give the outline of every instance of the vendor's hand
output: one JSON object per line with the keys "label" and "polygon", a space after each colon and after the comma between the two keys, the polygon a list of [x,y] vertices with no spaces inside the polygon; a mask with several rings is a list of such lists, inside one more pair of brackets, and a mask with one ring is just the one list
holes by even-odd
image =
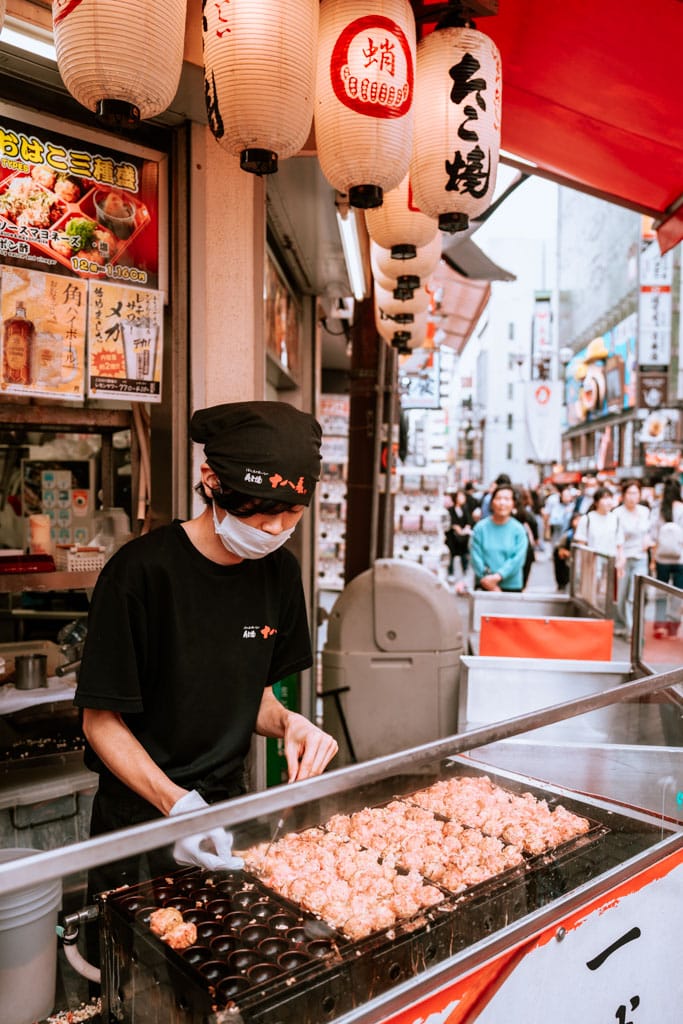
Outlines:
{"label": "vendor's hand", "polygon": [[[180,839],[174,844],[173,857],[179,865],[190,865],[212,870],[239,869],[243,867],[243,859],[232,856],[232,834],[221,828],[218,828]],[[175,815],[209,806],[196,790],[191,790],[178,800],[169,811],[169,816]]]}
{"label": "vendor's hand", "polygon": [[288,768],[288,782],[298,781],[316,776],[322,773],[337,752],[338,746],[334,738],[321,730],[303,716],[291,711],[287,717],[284,735],[284,751]]}
{"label": "vendor's hand", "polygon": [[481,578],[480,583],[481,588],[488,591],[500,591],[499,578],[496,574],[490,574]]}

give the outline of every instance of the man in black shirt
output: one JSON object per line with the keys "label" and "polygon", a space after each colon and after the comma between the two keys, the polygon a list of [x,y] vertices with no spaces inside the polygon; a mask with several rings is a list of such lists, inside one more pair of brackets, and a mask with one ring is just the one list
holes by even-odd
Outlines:
{"label": "man in black shirt", "polygon": [[[302,716],[283,707],[272,694],[272,684],[313,664],[299,564],[281,545],[289,538],[310,501],[319,475],[321,430],[314,418],[280,402],[231,403],[199,411],[192,418],[191,435],[206,451],[198,488],[206,507],[196,518],[160,528],[125,545],[107,562],[94,591],[75,704],[83,709],[87,765],[99,773],[100,781],[93,807],[92,836],[152,818],[196,809],[243,792],[243,768],[252,733],[283,739],[290,782],[320,774],[337,751],[336,741]],[[178,842],[174,848],[175,862],[211,868],[234,866],[228,834],[219,829]],[[118,864],[118,883],[135,880],[137,868]],[[105,873],[91,880],[91,890],[112,885]]]}

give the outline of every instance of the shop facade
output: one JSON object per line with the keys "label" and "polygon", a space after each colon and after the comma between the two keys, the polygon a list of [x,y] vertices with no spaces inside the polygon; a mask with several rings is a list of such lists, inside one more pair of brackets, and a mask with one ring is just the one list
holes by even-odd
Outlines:
{"label": "shop facade", "polygon": [[558,264],[558,348],[563,356],[564,396],[564,422],[562,440],[562,467],[568,472],[597,472],[615,480],[631,477],[658,479],[668,472],[679,470],[681,462],[681,393],[679,374],[680,328],[680,245],[662,256],[649,218],[564,188],[560,190]]}

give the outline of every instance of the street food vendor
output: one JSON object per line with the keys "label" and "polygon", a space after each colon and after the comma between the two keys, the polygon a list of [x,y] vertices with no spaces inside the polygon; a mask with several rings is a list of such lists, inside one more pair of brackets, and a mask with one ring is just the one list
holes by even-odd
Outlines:
{"label": "street food vendor", "polygon": [[[283,548],[310,503],[320,471],[321,428],[314,418],[282,402],[252,402],[224,404],[194,412],[190,428],[192,440],[205,446],[198,491],[206,505],[199,515],[185,523],[178,520],[129,542],[108,561],[95,587],[75,702],[83,711],[87,766],[100,775],[90,826],[92,836],[158,817],[194,810],[244,793],[244,762],[253,733],[283,739],[290,783],[320,774],[337,751],[337,743],[303,716],[287,709],[273,696],[272,684],[313,664],[300,569],[294,556]],[[209,868],[240,866],[232,857],[230,835],[220,828],[175,843],[174,861]],[[91,875],[90,891],[112,888],[106,865]],[[137,881],[130,865],[117,864],[117,883]]]}
{"label": "street food vendor", "polygon": [[491,499],[491,514],[476,523],[472,534],[470,553],[475,576],[475,589],[515,592],[523,590],[523,571],[528,545],[527,534],[523,525],[513,517],[515,497],[512,487],[507,483],[496,486]]}

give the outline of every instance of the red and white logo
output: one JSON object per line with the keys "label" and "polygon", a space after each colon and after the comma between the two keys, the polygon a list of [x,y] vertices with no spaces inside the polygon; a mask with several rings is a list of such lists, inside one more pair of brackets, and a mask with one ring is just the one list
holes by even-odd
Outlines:
{"label": "red and white logo", "polygon": [[534,396],[536,401],[539,405],[543,405],[547,404],[551,397],[551,390],[547,385],[543,384],[537,387],[534,392]]}
{"label": "red and white logo", "polygon": [[330,72],[332,87],[339,101],[357,113],[376,118],[397,118],[405,115],[411,108],[414,90],[414,61],[409,42],[401,27],[394,20],[378,15],[368,15],[351,21],[339,36],[333,50],[330,63]]}

